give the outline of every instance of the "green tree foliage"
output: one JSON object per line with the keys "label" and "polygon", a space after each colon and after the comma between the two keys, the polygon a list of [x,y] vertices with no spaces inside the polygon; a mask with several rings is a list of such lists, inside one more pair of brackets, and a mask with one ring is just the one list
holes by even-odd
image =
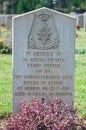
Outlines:
{"label": "green tree foliage", "polygon": [[81,8],[82,7],[84,9],[86,9],[86,0],[82,0]]}
{"label": "green tree foliage", "polygon": [[40,3],[42,6],[43,7],[53,8],[53,1],[51,0],[40,0]]}
{"label": "green tree foliage", "polygon": [[57,0],[56,2],[56,6],[62,8],[66,8],[67,6],[67,0]]}
{"label": "green tree foliage", "polygon": [[31,0],[20,0],[17,5],[17,11],[18,13],[22,13],[33,10],[34,9],[33,5],[33,1]]}
{"label": "green tree foliage", "polygon": [[72,0],[71,2],[73,6],[77,7],[75,8],[80,7],[82,0]]}
{"label": "green tree foliage", "polygon": [[46,6],[44,7],[52,8],[53,6],[52,0],[20,0],[19,2],[18,0],[17,9],[17,13],[22,13],[30,11],[38,8],[41,7]]}
{"label": "green tree foliage", "polygon": [[[43,7],[47,7],[52,9],[53,8],[59,11],[65,12],[69,12],[73,11],[82,10],[86,11],[86,0],[0,0],[0,12],[3,13],[10,13],[8,14],[13,13],[23,13],[39,8]],[[56,3],[53,3],[54,2]],[[7,10],[4,10],[5,9]]]}
{"label": "green tree foliage", "polygon": [[70,3],[71,12],[72,11],[77,11],[82,12],[80,11],[84,9],[85,11],[86,9],[86,0],[72,0]]}

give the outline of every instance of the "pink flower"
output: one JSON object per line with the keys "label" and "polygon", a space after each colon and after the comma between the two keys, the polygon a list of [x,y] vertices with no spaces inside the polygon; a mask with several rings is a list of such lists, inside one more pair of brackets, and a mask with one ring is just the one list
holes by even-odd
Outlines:
{"label": "pink flower", "polygon": [[78,25],[76,25],[76,29],[78,29],[79,31],[80,27],[79,25]]}

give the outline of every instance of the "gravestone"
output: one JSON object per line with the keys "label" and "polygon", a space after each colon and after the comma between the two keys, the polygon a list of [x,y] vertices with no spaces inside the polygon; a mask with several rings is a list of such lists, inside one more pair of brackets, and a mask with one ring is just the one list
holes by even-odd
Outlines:
{"label": "gravestone", "polygon": [[12,14],[6,15],[8,14],[4,15],[0,15],[0,25],[4,24],[8,27],[6,28],[12,28],[12,18],[17,15],[15,14],[10,15]]}
{"label": "gravestone", "polygon": [[76,18],[76,25],[78,25],[78,14],[75,12],[71,12],[70,15],[71,16]]}
{"label": "gravestone", "polygon": [[84,29],[86,32],[86,13],[84,13]]}
{"label": "gravestone", "polygon": [[84,28],[84,14],[78,14],[78,25],[83,28]]}
{"label": "gravestone", "polygon": [[12,28],[12,17],[16,16],[14,15],[7,15],[7,24],[6,24],[8,28]]}
{"label": "gravestone", "polygon": [[33,97],[34,96],[38,98],[43,102],[45,102],[47,97],[51,100],[55,99],[55,97],[61,98],[64,101],[68,101],[70,98],[73,102],[74,96],[74,64],[75,42],[75,26],[76,24],[75,19],[59,12],[48,9],[44,7],[44,8],[39,9],[13,18],[13,111],[14,113],[19,111],[19,107],[18,105],[22,100],[27,99],[29,103]]}

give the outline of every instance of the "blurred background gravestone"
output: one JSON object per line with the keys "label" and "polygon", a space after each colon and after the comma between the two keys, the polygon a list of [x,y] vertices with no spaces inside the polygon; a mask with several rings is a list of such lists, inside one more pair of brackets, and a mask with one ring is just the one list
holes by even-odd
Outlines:
{"label": "blurred background gravestone", "polygon": [[8,29],[9,28],[12,28],[12,18],[17,15],[13,14],[9,14],[7,15],[0,15],[0,25],[6,25]]}
{"label": "blurred background gravestone", "polygon": [[84,13],[84,29],[86,32],[86,13]]}
{"label": "blurred background gravestone", "polygon": [[78,14],[78,25],[83,28],[84,28],[84,13],[82,14]]}

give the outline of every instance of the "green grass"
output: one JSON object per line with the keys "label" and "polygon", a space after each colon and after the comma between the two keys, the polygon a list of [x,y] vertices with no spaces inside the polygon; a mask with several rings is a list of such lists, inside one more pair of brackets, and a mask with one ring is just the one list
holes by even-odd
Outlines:
{"label": "green grass", "polygon": [[0,53],[0,118],[2,116],[3,117],[9,115],[10,112],[11,114],[12,108],[12,64],[11,60],[12,56],[11,55],[7,55],[3,54],[2,56]]}
{"label": "green grass", "polygon": [[79,113],[79,115],[85,118],[86,118],[86,54],[78,54],[80,55],[76,55],[75,62],[75,106],[77,109]]}
{"label": "green grass", "polygon": [[[76,39],[76,50],[80,50],[75,56],[75,100],[74,104],[75,108],[77,108],[79,112],[78,114],[83,117],[86,118],[86,52],[84,53],[79,52],[82,50],[86,50],[86,31],[85,33],[83,29],[79,30],[81,31],[77,31],[78,37]],[[10,114],[11,114],[12,110],[12,55],[10,55],[0,54],[0,117],[5,117]]]}
{"label": "green grass", "polygon": [[78,36],[76,38],[76,49],[81,49],[79,50],[83,49],[81,50],[85,49],[86,51],[86,32],[84,32],[84,31],[81,27],[80,31],[77,30],[76,32]]}
{"label": "green grass", "polygon": [[86,118],[86,32],[82,29],[81,28],[79,32],[78,29],[76,32],[78,36],[77,38],[76,36],[76,52],[77,52],[75,56],[75,100],[74,105],[75,103],[75,108],[77,108],[78,112],[78,114],[82,117]]}

